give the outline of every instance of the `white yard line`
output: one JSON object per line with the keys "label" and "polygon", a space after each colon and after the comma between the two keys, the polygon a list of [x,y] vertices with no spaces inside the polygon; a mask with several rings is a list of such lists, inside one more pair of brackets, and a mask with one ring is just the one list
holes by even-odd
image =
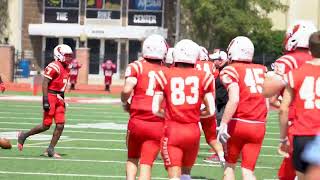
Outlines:
{"label": "white yard line", "polygon": [[[97,131],[99,132],[95,131],[90,131],[82,130],[84,131],[78,130],[70,130],[66,129],[62,132],[65,133],[76,133],[91,134],[102,134],[117,135],[126,135],[126,133],[124,132],[105,132],[99,131],[101,132]],[[0,128],[2,130],[10,130],[14,131],[25,130],[29,130],[31,129],[23,128]],[[123,130],[118,130],[121,131]]]}
{"label": "white yard line", "polygon": [[[67,107],[67,109],[82,110],[102,110],[97,112],[104,114],[108,114],[108,112],[106,110],[114,108],[107,105],[104,107],[90,107],[74,106],[72,103],[71,105]],[[42,107],[41,108],[40,104],[35,106],[36,105],[18,105],[14,104],[16,105],[6,105],[6,107],[11,108],[23,108],[28,109],[33,108],[37,108],[41,109]],[[95,113],[97,113],[96,111]],[[104,111],[106,112],[103,112]]]}
{"label": "white yard line", "polygon": [[[74,177],[83,177],[100,178],[108,178],[119,179],[123,179],[127,177],[123,176],[119,176],[105,175],[85,174],[74,174],[56,173],[49,173],[31,172],[25,172],[7,171],[0,171],[0,174],[9,174],[26,175],[30,175],[47,176],[57,176]],[[168,178],[154,177],[151,179],[166,179]]]}
{"label": "white yard line", "polygon": [[[115,163],[124,164],[127,162],[125,161],[119,161],[101,160],[90,160],[72,159],[61,159],[43,158],[31,158],[13,157],[0,157],[0,159],[7,159],[24,160],[31,160],[48,161],[60,161],[77,162],[85,162],[102,163]],[[221,167],[220,165],[212,164],[202,164],[196,163],[195,166],[210,167]],[[277,169],[277,168],[262,166],[256,166],[257,169]],[[153,164],[159,165],[163,165],[163,163],[156,162]]]}
{"label": "white yard line", "polygon": [[[117,121],[117,123],[123,123],[123,124],[128,122],[128,118],[124,118],[122,119],[120,118],[116,120],[110,118],[113,118],[111,117],[105,117],[105,119],[102,118],[98,119],[84,118],[86,119],[76,118],[68,118],[67,116],[66,121],[69,122],[67,121],[78,122],[85,122],[80,120],[85,120],[87,123],[88,121],[95,122],[112,122]],[[25,117],[11,116],[5,117],[1,116],[0,119],[20,119],[35,120],[39,120],[39,124],[41,122],[42,116],[40,113],[38,117]],[[12,124],[17,123],[15,124],[23,123],[21,122],[8,122],[0,121],[0,123],[7,124]],[[34,123],[32,124],[36,124],[38,123]]]}
{"label": "white yard line", "polygon": [[[51,143],[48,141],[44,141],[46,142],[31,143],[26,144],[26,147],[34,145],[40,145],[47,144]],[[66,140],[59,140],[59,143],[65,142],[69,142],[74,141],[72,139],[68,139]]]}
{"label": "white yard line", "polygon": [[[119,148],[107,148],[91,147],[73,147],[67,146],[69,147],[63,146],[57,146],[56,149],[60,149],[77,150],[88,150],[105,151],[114,151],[127,152],[127,149]],[[46,146],[32,145],[25,144],[24,147],[31,148],[46,148]],[[270,157],[274,157],[279,158],[279,155],[265,154],[260,154],[260,156]],[[199,154],[207,155],[207,152],[199,152]],[[211,155],[213,153],[208,153],[208,155]],[[16,145],[12,146],[15,147],[16,147]]]}
{"label": "white yard line", "polygon": [[[104,115],[96,115],[80,114],[76,113],[68,114],[67,112],[67,116],[78,117],[101,117],[106,118],[111,117],[115,117],[128,119],[129,117],[129,115],[127,114],[112,112],[109,113]],[[8,111],[6,112],[1,112],[0,110],[0,114],[6,115],[10,116],[14,114],[24,115],[26,114],[25,112],[21,112],[21,109],[20,112],[15,112],[11,111],[13,112]],[[38,111],[40,112],[28,112],[28,115],[42,115],[42,111]]]}

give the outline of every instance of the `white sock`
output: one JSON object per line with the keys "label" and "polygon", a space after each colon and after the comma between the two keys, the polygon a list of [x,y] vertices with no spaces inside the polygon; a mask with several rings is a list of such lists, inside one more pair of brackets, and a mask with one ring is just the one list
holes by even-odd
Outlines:
{"label": "white sock", "polygon": [[221,151],[219,153],[218,151],[218,156],[220,160],[221,161],[225,161],[224,154],[224,153],[225,152]]}
{"label": "white sock", "polygon": [[180,178],[180,180],[192,180],[190,175],[184,174],[182,174]]}

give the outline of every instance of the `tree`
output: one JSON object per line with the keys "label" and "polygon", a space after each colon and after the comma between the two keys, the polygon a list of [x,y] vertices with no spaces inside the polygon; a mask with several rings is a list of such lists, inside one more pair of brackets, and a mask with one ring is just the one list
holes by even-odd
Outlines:
{"label": "tree", "polygon": [[2,41],[4,36],[5,36],[6,31],[8,23],[8,0],[0,0],[0,41]]}
{"label": "tree", "polygon": [[[272,26],[272,21],[266,16],[271,12],[277,10],[286,10],[287,6],[281,4],[279,0],[196,0],[198,1],[190,0],[183,0],[182,2],[183,14],[182,25],[185,29],[184,34],[185,37],[190,38],[196,41],[200,44],[208,48],[221,47],[225,49],[232,38],[241,35],[247,36],[252,40],[255,45],[257,54],[264,52],[280,52],[274,49],[273,41],[277,39],[273,31],[271,30]],[[280,35],[276,32],[276,36]],[[278,44],[275,48],[279,48]]]}

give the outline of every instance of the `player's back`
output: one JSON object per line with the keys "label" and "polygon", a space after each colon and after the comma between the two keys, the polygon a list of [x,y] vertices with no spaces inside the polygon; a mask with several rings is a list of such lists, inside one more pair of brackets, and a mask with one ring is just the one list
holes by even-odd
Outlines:
{"label": "player's back", "polygon": [[212,92],[214,87],[213,86],[213,78],[211,74],[200,71],[194,68],[189,68],[173,67],[163,71],[158,74],[163,83],[164,89],[164,94],[166,101],[166,106],[165,119],[169,121],[175,121],[181,123],[195,123],[199,122],[200,112],[200,106],[204,96],[206,92]]}
{"label": "player's back", "polygon": [[296,135],[312,135],[316,134],[320,132],[320,122],[319,118],[320,114],[320,104],[318,103],[319,91],[318,83],[320,78],[320,66],[311,64],[307,62],[307,63],[303,64],[300,68],[294,70],[288,73],[288,83],[293,90],[295,95],[292,104],[295,108],[296,114],[296,119],[293,123],[293,128],[292,132]]}
{"label": "player's back", "polygon": [[257,64],[247,63],[232,63],[224,68],[221,72],[220,76],[224,84],[227,86],[233,83],[238,83],[239,87],[239,103],[236,111],[232,118],[252,121],[265,121],[267,114],[267,104],[266,100],[262,94],[262,87],[267,69],[265,66]]}
{"label": "player's back", "polygon": [[287,73],[291,70],[299,68],[302,65],[306,62],[311,60],[313,57],[309,54],[307,50],[295,50],[295,51],[287,53],[276,60],[274,64],[274,71],[278,74],[282,75]]}
{"label": "player's back", "polygon": [[196,66],[195,67],[199,70],[211,73],[213,76],[215,72],[215,66],[213,62],[211,61],[202,61],[198,60],[196,63]]}
{"label": "player's back", "polygon": [[139,119],[149,121],[162,121],[162,119],[152,114],[152,102],[154,93],[155,83],[156,80],[155,77],[156,72],[164,68],[161,64],[148,62],[147,60],[143,60],[141,61],[136,61],[130,64],[131,67],[132,65],[131,71],[133,72],[130,72],[133,76],[137,78],[137,83],[134,89],[134,95],[133,93],[130,109],[130,116],[132,117],[134,116]]}

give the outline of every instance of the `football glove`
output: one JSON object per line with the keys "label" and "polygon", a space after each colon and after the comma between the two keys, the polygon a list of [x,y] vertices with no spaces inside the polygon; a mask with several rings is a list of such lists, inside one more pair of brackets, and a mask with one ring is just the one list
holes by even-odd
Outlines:
{"label": "football glove", "polygon": [[43,96],[43,110],[47,112],[50,110],[50,106],[48,98],[48,96]]}
{"label": "football glove", "polygon": [[230,138],[230,135],[228,133],[228,125],[226,123],[222,122],[221,122],[220,126],[217,128],[218,132],[218,134],[217,138],[219,142],[223,144],[227,142],[228,138]]}

